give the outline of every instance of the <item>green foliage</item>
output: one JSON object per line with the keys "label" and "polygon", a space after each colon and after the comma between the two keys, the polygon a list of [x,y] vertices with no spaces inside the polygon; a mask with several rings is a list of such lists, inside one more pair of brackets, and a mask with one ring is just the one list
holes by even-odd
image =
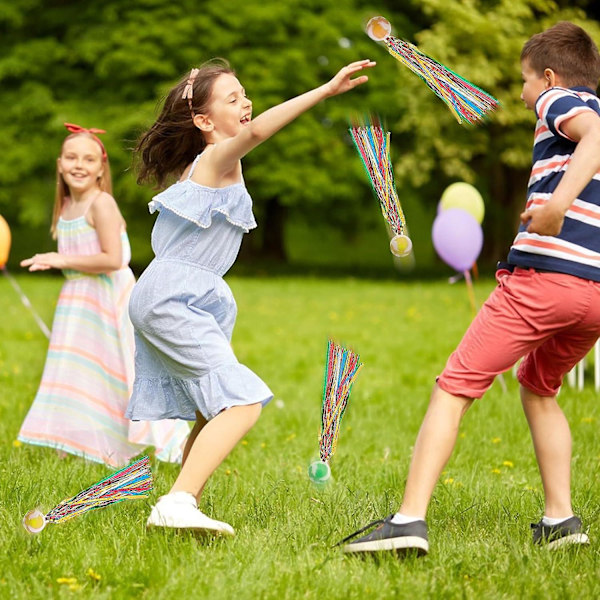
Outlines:
{"label": "green foliage", "polygon": [[391,127],[400,134],[402,153],[395,165],[397,179],[424,191],[431,191],[431,200],[439,198],[439,191],[452,181],[462,180],[475,184],[482,192],[486,201],[486,238],[492,238],[487,250],[496,261],[514,236],[516,215],[522,210],[530,164],[535,117],[520,100],[521,88],[520,52],[524,43],[530,36],[547,28],[561,20],[570,20],[582,26],[600,45],[600,28],[597,22],[587,18],[583,8],[569,8],[568,4],[549,0],[464,0],[453,2],[442,0],[423,0],[420,5],[431,24],[415,35],[414,41],[421,50],[496,97],[501,102],[501,108],[491,115],[487,122],[476,127],[458,125],[449,110],[421,81],[407,70],[399,67],[397,103],[403,108],[400,118]]}
{"label": "green foliage", "polygon": [[[279,0],[211,2],[152,0],[93,0],[89,2],[42,0],[0,0],[0,156],[0,211],[22,239],[21,232],[44,231],[49,224],[55,174],[54,162],[64,136],[63,121],[106,128],[104,139],[111,158],[116,196],[129,223],[136,263],[144,264],[150,259],[149,232],[152,222],[145,209],[153,190],[137,186],[132,171],[131,149],[140,133],[153,122],[159,100],[187,69],[213,56],[228,57],[253,100],[255,113],[322,83],[346,63],[368,56],[378,61],[367,85],[317,106],[245,158],[245,176],[254,199],[257,216],[264,223],[275,201],[293,221],[326,222],[351,236],[381,220],[365,174],[346,131],[351,119],[379,114],[392,132],[392,149],[398,187],[412,198],[417,194],[423,206],[433,208],[445,186],[456,178],[473,182],[485,193],[488,215],[486,226],[490,243],[504,249],[514,230],[512,217],[523,196],[534,119],[520,103],[519,49],[528,36],[565,17],[581,24],[600,42],[600,28],[583,12],[593,5],[586,0],[573,3],[549,0],[428,0],[365,6],[357,0]],[[394,35],[417,43],[422,50],[499,98],[503,106],[486,125],[475,127],[459,126],[445,106],[416,78],[363,33],[367,19],[380,11],[392,22]],[[40,241],[33,236],[20,242],[36,251]],[[413,232],[418,238],[429,239],[429,226]],[[259,229],[255,241],[274,233]]]}
{"label": "green foliage", "polygon": [[[12,444],[38,387],[48,344],[6,280],[0,277],[0,536],[0,597],[21,600],[67,598],[164,600],[173,598],[222,599],[327,599],[442,598],[446,599],[513,598],[575,599],[597,597],[599,562],[598,535],[600,480],[597,436],[600,408],[589,373],[584,392],[564,386],[559,398],[573,431],[573,502],[590,530],[591,546],[550,552],[532,546],[529,522],[538,521],[544,508],[540,480],[516,382],[510,373],[506,373],[507,394],[496,384],[464,417],[455,452],[436,488],[429,516],[431,552],[425,559],[398,560],[394,555],[366,561],[346,557],[332,545],[358,528],[398,509],[413,445],[434,380],[472,317],[464,284],[449,285],[445,280],[426,284],[306,278],[228,279],[240,308],[233,344],[239,359],[263,377],[275,393],[275,400],[263,411],[260,420],[209,481],[200,506],[209,514],[232,523],[237,535],[232,539],[206,539],[144,529],[151,504],[174,482],[179,467],[151,460],[156,489],[149,500],[128,501],[85,514],[59,525],[50,525],[38,536],[28,536],[19,523],[26,512],[37,506],[46,511],[108,475],[108,468],[71,456],[61,459],[52,449]],[[364,365],[352,391],[332,463],[333,482],[321,491],[308,480],[307,467],[317,454],[324,363],[328,335],[359,351]],[[50,322],[61,280],[39,274],[19,276],[19,283],[46,321]],[[480,303],[493,286],[492,280],[475,282],[475,293]]]}

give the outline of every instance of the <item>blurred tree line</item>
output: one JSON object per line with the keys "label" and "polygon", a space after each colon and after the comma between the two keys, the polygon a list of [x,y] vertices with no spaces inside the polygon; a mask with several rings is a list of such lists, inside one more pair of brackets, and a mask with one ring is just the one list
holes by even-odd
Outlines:
{"label": "blurred tree line", "polygon": [[[579,23],[600,43],[599,9],[592,0],[410,0],[401,3],[385,0],[377,4],[348,0],[231,0],[225,2],[152,0],[0,0],[0,213],[10,222],[14,235],[12,262],[52,244],[48,232],[55,179],[55,161],[66,132],[61,124],[66,121],[108,130],[103,139],[110,155],[116,197],[127,220],[138,266],[150,261],[149,233],[154,219],[148,215],[146,205],[154,191],[136,185],[131,151],[139,134],[152,123],[160,101],[176,80],[193,66],[215,55],[228,58],[254,103],[254,114],[328,80],[343,64],[366,57],[379,61],[368,83],[353,92],[321,103],[244,159],[244,173],[260,226],[244,243],[244,254],[285,260],[285,235],[288,222],[325,223],[350,237],[381,222],[365,173],[347,132],[348,124],[367,115],[379,115],[392,133],[392,155],[400,198],[412,198],[432,213],[445,186],[460,179],[477,185],[486,200],[485,247],[489,260],[496,260],[508,249],[524,199],[535,118],[521,103],[520,50],[526,38],[564,18]],[[498,98],[503,107],[478,127],[461,126],[427,87],[363,32],[366,21],[377,13],[386,16],[393,25],[393,34],[417,44],[420,49]],[[416,243],[431,230],[411,231]]]}

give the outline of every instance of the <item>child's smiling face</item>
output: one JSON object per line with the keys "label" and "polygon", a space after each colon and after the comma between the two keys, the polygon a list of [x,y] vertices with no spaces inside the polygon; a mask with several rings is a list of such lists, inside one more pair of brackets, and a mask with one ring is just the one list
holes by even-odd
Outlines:
{"label": "child's smiling face", "polygon": [[70,190],[82,193],[96,186],[98,181],[102,174],[104,165],[100,146],[96,141],[83,135],[76,135],[64,141],[61,154],[58,160],[59,171]]}
{"label": "child's smiling face", "polygon": [[235,136],[245,126],[250,123],[252,112],[252,103],[247,97],[244,89],[235,75],[228,73],[223,73],[216,78],[214,82],[207,114],[214,127],[213,132],[221,139]]}

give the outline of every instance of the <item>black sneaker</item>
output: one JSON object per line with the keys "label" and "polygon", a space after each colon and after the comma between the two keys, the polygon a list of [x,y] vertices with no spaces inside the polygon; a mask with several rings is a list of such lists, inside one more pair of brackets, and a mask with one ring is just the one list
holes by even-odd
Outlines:
{"label": "black sneaker", "polygon": [[547,549],[555,549],[564,545],[583,544],[589,544],[589,539],[586,533],[582,531],[582,522],[578,517],[573,516],[555,525],[544,525],[543,520],[538,523],[532,523],[531,527],[533,530],[533,544],[547,544]]}
{"label": "black sneaker", "polygon": [[345,543],[373,526],[378,525],[372,532],[349,543],[344,545],[343,549],[344,553],[363,553],[385,551],[394,551],[405,554],[414,551],[419,555],[426,555],[429,548],[426,521],[420,520],[400,525],[390,522],[394,515],[390,515],[384,519],[374,521],[341,541],[338,545]]}

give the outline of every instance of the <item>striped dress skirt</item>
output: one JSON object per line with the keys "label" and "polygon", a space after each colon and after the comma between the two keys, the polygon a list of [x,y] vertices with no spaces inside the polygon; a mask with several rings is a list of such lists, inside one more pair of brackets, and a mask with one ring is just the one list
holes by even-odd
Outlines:
{"label": "striped dress skirt", "polygon": [[[190,428],[184,421],[172,420],[131,422],[124,415],[133,386],[134,345],[133,328],[128,316],[129,297],[135,281],[128,265],[119,270],[108,274],[93,275],[75,271],[64,271],[66,279],[58,299],[46,361],[39,389],[18,436],[19,441],[54,448],[114,467],[122,467],[149,446],[154,446],[158,460],[179,462]],[[91,255],[101,252],[96,230],[83,217],[71,220],[58,220],[58,252],[66,254]],[[130,251],[127,235],[123,230],[122,237],[124,266],[129,263]]]}

